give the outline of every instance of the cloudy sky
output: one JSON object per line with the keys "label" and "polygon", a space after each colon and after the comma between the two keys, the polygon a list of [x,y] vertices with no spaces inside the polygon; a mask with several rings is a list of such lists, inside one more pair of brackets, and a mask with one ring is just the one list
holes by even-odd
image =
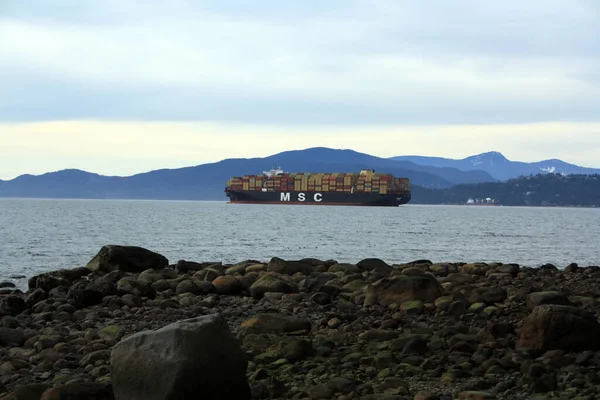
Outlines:
{"label": "cloudy sky", "polygon": [[232,0],[115,0],[93,1],[69,0],[1,0],[0,5],[0,179],[9,179],[23,173],[41,173],[71,167],[109,175],[128,175],[153,169],[195,165],[233,157],[263,157],[280,151],[320,146],[352,149],[383,157],[413,154],[461,158],[493,149],[513,160],[528,161],[556,158],[586,166],[600,167],[600,2],[596,0],[508,0],[504,1],[454,0],[407,1],[399,0],[252,1]]}

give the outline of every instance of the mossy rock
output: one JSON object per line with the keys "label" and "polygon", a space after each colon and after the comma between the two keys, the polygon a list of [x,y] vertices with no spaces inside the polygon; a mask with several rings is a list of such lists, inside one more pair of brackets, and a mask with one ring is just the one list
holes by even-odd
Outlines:
{"label": "mossy rock", "polygon": [[415,301],[409,301],[405,302],[400,305],[400,310],[407,314],[418,314],[422,313],[424,308],[424,304],[422,301],[418,300],[413,300]]}
{"label": "mossy rock", "polygon": [[484,308],[483,313],[486,316],[490,316],[496,313],[500,310],[500,308],[495,306],[489,306]]}
{"label": "mossy rock", "polygon": [[437,309],[442,310],[447,310],[454,300],[452,296],[442,296],[435,300],[435,305]]}
{"label": "mossy rock", "polygon": [[469,306],[468,311],[470,313],[478,313],[484,310],[486,307],[485,303],[477,302],[478,303],[474,303]]}
{"label": "mossy rock", "polygon": [[123,337],[124,333],[124,328],[120,326],[116,325],[110,325],[101,329],[98,333],[99,337],[104,340],[109,341],[118,341]]}

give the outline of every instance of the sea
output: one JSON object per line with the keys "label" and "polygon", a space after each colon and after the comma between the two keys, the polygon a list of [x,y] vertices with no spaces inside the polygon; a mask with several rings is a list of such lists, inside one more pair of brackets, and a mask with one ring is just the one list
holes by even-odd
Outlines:
{"label": "sea", "polygon": [[233,263],[249,259],[265,262],[274,256],[290,260],[310,257],[354,263],[366,258],[377,257],[391,264],[426,259],[436,262],[492,262],[517,263],[523,266],[538,267],[548,262],[562,268],[573,262],[583,266],[600,265],[600,209],[589,208],[495,207],[428,205],[409,204],[394,208],[330,206],[276,205],[249,205],[196,201],[94,200],[41,199],[0,199],[0,281],[11,281],[21,288],[25,288],[29,277],[46,271],[83,266],[106,244],[141,246],[166,256],[173,265],[179,260]]}

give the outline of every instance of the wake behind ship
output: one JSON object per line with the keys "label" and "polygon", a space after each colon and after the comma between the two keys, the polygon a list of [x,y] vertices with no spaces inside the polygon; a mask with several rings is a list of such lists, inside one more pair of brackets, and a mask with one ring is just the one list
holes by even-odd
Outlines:
{"label": "wake behind ship", "polygon": [[358,173],[288,173],[278,168],[267,171],[260,175],[248,175],[233,178],[227,182],[225,193],[232,203],[261,204],[289,204],[322,205],[388,206],[397,206],[408,203],[411,198],[409,178],[397,178],[390,174],[376,174],[374,170],[363,170]]}

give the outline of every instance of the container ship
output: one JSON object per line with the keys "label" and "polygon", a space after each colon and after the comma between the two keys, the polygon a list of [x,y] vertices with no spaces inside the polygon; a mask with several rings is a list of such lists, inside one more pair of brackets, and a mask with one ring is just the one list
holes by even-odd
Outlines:
{"label": "container ship", "polygon": [[412,197],[408,178],[397,178],[390,174],[379,174],[372,170],[363,170],[358,173],[289,173],[277,168],[269,171],[265,171],[260,175],[247,175],[240,177],[235,177],[228,181],[225,192],[231,203],[262,204],[297,204],[320,205],[387,206],[397,206],[408,203]]}

